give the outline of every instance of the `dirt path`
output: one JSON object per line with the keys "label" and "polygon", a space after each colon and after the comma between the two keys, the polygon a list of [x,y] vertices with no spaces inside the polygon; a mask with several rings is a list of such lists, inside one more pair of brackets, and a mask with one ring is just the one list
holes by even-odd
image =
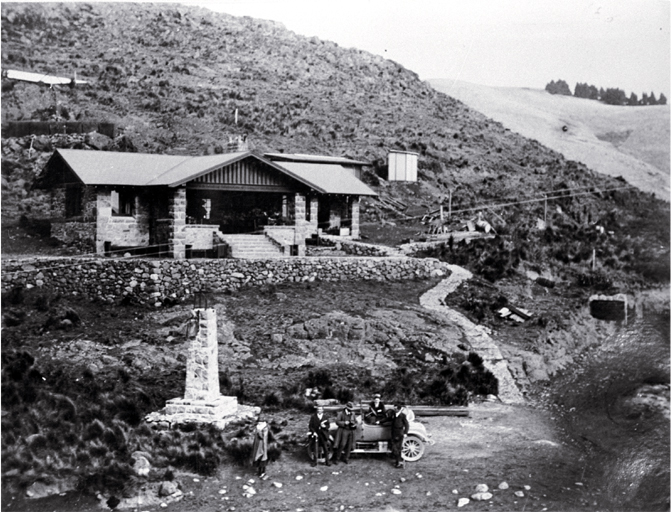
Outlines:
{"label": "dirt path", "polygon": [[[394,469],[391,459],[378,456],[354,456],[348,465],[311,467],[302,447],[286,453],[268,468],[269,480],[259,481],[250,468],[223,465],[217,477],[207,478],[185,474],[178,475],[185,496],[164,508],[158,503],[151,506],[141,506],[138,510],[168,510],[178,512],[239,510],[272,511],[333,511],[346,510],[379,511],[457,510],[459,498],[469,498],[470,502],[459,510],[576,510],[593,508],[596,497],[588,485],[580,481],[579,450],[564,443],[557,434],[553,419],[548,413],[525,406],[484,403],[472,406],[469,418],[445,417],[420,418],[436,442],[419,462],[408,464],[405,470]],[[470,500],[477,484],[487,484],[493,497],[485,501]],[[307,416],[293,418],[286,429],[300,429],[308,420]],[[256,494],[246,498],[244,486],[252,487]],[[508,484],[507,490],[498,488],[504,481]]]}
{"label": "dirt path", "polygon": [[454,265],[449,265],[450,276],[420,297],[420,304],[425,308],[441,313],[447,317],[449,322],[459,327],[475,352],[483,358],[485,367],[491,371],[497,378],[499,382],[499,397],[504,403],[519,404],[524,402],[524,398],[517,387],[504,359],[498,347],[490,336],[487,328],[473,323],[468,318],[443,304],[444,298],[455,290],[462,282],[471,278],[472,274],[464,268]]}

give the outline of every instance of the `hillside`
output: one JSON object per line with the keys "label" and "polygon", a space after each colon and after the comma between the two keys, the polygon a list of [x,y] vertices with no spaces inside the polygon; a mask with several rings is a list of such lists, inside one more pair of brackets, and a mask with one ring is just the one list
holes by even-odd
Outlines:
{"label": "hillside", "polygon": [[[3,221],[7,223],[26,217],[44,217],[47,202],[29,186],[55,147],[110,148],[162,153],[206,154],[221,150],[229,134],[246,135],[255,150],[341,155],[375,162],[375,168],[364,177],[384,198],[394,198],[413,206],[402,212],[373,200],[363,202],[363,234],[385,243],[396,243],[427,228],[416,221],[403,221],[445,204],[449,189],[454,190],[452,204],[467,219],[485,204],[506,204],[495,214],[485,211],[499,232],[514,243],[514,255],[504,246],[490,248],[496,261],[506,254],[502,272],[508,272],[522,260],[546,268],[582,266],[592,252],[595,223],[613,233],[597,250],[601,263],[620,274],[614,280],[627,279],[633,269],[653,275],[649,267],[668,266],[668,205],[629,187],[623,181],[600,174],[504,127],[418,79],[417,75],[394,62],[354,49],[343,49],[333,43],[299,36],[272,22],[219,14],[203,9],[161,4],[2,4],[2,69],[18,69],[88,80],[89,86],[51,88],[4,79],[2,94],[3,121],[64,119],[116,123],[120,137],[116,141],[66,136],[2,139]],[[392,148],[419,152],[418,184],[387,183],[384,179],[386,153]],[[553,225],[552,233],[535,232],[536,220],[544,217],[543,193],[561,197],[550,202],[548,221]],[[381,221],[406,222],[394,231]],[[473,255],[486,267],[484,254]]]}
{"label": "hillside", "polygon": [[474,109],[500,122],[508,128],[526,137],[534,139],[562,154],[567,158],[581,162],[597,172],[612,176],[621,176],[642,190],[653,192],[662,199],[669,200],[670,160],[670,138],[669,105],[633,108],[608,105],[595,101],[559,95],[551,95],[545,91],[519,88],[490,87],[445,79],[429,80],[434,88],[458,99]]}

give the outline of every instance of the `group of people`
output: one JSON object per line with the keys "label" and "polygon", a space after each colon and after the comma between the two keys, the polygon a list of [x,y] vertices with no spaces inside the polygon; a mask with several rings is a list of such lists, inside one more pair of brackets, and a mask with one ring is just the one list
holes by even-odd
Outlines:
{"label": "group of people", "polygon": [[[354,433],[359,421],[353,412],[354,404],[349,401],[337,415],[335,421],[337,430],[333,445],[333,455],[329,458],[329,451],[330,439],[329,435],[330,421],[325,415],[323,406],[318,405],[309,422],[310,442],[313,442],[315,456],[311,464],[316,467],[319,452],[323,453],[326,466],[340,462],[348,464],[354,443]],[[397,404],[389,411],[382,402],[380,395],[375,395],[374,400],[369,404],[368,409],[363,415],[363,419],[367,424],[386,425],[391,426],[391,449],[395,462],[395,467],[402,468],[404,464],[401,455],[403,441],[409,431],[409,419],[402,404]]]}

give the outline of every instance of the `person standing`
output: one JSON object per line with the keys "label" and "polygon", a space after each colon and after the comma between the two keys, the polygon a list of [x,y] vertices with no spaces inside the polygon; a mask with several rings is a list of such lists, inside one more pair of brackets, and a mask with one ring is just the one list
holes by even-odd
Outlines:
{"label": "person standing", "polygon": [[366,423],[371,424],[380,424],[385,418],[385,405],[381,402],[381,398],[380,394],[375,394],[374,399],[369,405],[369,409],[365,416]]}
{"label": "person standing", "polygon": [[311,437],[310,443],[314,443],[314,459],[312,462],[312,466],[316,466],[319,455],[319,448],[323,448],[324,457],[326,466],[330,466],[329,451],[329,419],[325,417],[323,406],[317,406],[315,411],[312,415],[309,422],[309,429]]}
{"label": "person standing", "polygon": [[392,454],[395,460],[395,468],[404,468],[404,463],[402,457],[402,448],[403,442],[407,435],[409,428],[409,423],[404,413],[402,412],[403,404],[396,404],[394,414],[391,423],[391,448]]}
{"label": "person standing", "polygon": [[354,406],[352,402],[348,402],[343,410],[337,415],[336,422],[338,429],[336,436],[335,448],[332,460],[333,464],[337,464],[342,452],[342,461],[346,464],[348,464],[354,440],[354,431],[357,425],[355,416],[353,412]]}
{"label": "person standing", "polygon": [[268,449],[269,443],[274,441],[274,437],[270,431],[268,424],[259,417],[259,418],[253,432],[252,459],[252,465],[257,468],[257,476],[261,479],[266,479],[266,468],[268,461]]}

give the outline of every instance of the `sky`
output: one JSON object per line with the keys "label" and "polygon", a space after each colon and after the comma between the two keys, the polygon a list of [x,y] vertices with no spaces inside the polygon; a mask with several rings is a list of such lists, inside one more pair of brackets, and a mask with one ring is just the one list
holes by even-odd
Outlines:
{"label": "sky", "polygon": [[492,86],[543,88],[551,80],[563,79],[574,89],[576,82],[587,83],[599,87],[624,89],[626,93],[663,93],[669,98],[670,68],[670,0],[662,0],[332,0],[175,0],[181,3],[203,6],[215,11],[277,21],[298,34],[335,42],[344,48],[352,47],[388,58],[417,73],[422,80],[445,78]]}

